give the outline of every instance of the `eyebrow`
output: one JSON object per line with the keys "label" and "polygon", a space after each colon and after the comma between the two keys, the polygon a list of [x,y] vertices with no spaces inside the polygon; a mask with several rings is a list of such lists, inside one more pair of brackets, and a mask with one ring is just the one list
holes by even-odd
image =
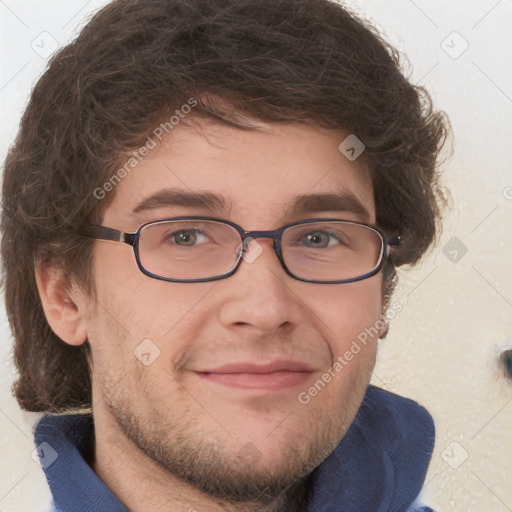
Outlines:
{"label": "eyebrow", "polygon": [[[341,212],[355,215],[365,222],[371,218],[368,210],[353,193],[346,191],[338,191],[330,193],[310,194],[296,196],[290,201],[285,209],[285,217],[294,217],[307,214],[324,211]],[[133,214],[139,214],[159,208],[171,207],[200,208],[210,210],[217,213],[230,209],[232,204],[230,200],[220,195],[205,191],[188,191],[181,189],[164,189],[146,198],[134,208]]]}
{"label": "eyebrow", "polygon": [[371,216],[368,210],[358,198],[350,192],[346,191],[338,191],[338,192],[315,194],[307,194],[296,197],[288,211],[288,216],[295,216],[325,211],[341,212],[355,215],[364,221],[368,221]]}
{"label": "eyebrow", "polygon": [[156,193],[145,199],[134,208],[133,213],[138,214],[164,207],[171,207],[175,206],[191,208],[202,208],[215,211],[226,210],[231,204],[222,196],[209,192],[190,192],[179,189],[165,189]]}

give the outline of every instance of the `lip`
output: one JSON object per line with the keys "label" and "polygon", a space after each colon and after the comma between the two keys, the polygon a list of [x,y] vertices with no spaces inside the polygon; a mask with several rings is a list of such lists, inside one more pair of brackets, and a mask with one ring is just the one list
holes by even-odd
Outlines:
{"label": "lip", "polygon": [[284,360],[263,363],[245,362],[230,363],[211,369],[195,372],[203,379],[226,386],[244,389],[283,390],[292,387],[303,385],[310,377],[315,370],[308,364],[301,362]]}

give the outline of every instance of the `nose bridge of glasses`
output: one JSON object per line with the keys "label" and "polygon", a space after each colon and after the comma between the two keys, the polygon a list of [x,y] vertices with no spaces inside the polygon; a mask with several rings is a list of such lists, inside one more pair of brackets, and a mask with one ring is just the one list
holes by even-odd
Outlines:
{"label": "nose bridge of glasses", "polygon": [[243,242],[244,246],[253,239],[260,238],[265,238],[273,240],[276,251],[280,252],[281,248],[280,243],[280,238],[282,230],[272,230],[270,231],[267,230],[263,231],[244,231]]}

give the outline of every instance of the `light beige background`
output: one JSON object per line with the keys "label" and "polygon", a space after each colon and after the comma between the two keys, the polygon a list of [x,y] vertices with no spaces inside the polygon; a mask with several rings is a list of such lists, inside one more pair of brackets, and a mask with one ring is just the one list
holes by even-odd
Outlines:
{"label": "light beige background", "polygon": [[[383,29],[388,39],[409,57],[413,82],[425,85],[433,95],[436,105],[450,114],[455,134],[455,155],[445,170],[445,182],[452,191],[453,203],[440,244],[418,268],[400,271],[401,285],[395,298],[404,308],[394,319],[389,337],[381,342],[374,383],[420,402],[432,413],[437,426],[436,446],[423,493],[424,500],[439,512],[512,512],[512,387],[499,376],[495,359],[500,348],[512,347],[512,272],[510,262],[512,243],[511,217],[512,205],[512,69],[510,65],[512,54],[512,0],[449,1],[445,0],[369,0],[347,3]],[[107,2],[100,0],[0,0],[1,45],[0,74],[0,156],[2,160],[16,132],[19,118],[33,83],[45,67],[46,59],[31,48],[43,39],[47,50],[69,41],[86,16]],[[50,498],[43,472],[32,459],[32,426],[38,415],[21,412],[9,392],[15,374],[10,362],[11,339],[2,306],[0,313],[0,460],[0,512],[44,511]]]}

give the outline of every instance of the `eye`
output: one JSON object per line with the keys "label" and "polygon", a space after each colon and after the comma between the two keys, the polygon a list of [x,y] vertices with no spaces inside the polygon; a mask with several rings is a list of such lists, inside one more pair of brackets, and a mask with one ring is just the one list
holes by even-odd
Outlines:
{"label": "eye", "polygon": [[311,231],[303,235],[302,239],[302,243],[309,247],[316,248],[324,248],[332,246],[338,243],[340,243],[340,239],[335,235],[327,231],[321,230]]}
{"label": "eye", "polygon": [[191,246],[198,245],[204,243],[208,241],[208,237],[203,233],[197,230],[190,229],[188,230],[183,230],[177,231],[170,233],[169,237],[172,241],[172,242],[182,246]]}

